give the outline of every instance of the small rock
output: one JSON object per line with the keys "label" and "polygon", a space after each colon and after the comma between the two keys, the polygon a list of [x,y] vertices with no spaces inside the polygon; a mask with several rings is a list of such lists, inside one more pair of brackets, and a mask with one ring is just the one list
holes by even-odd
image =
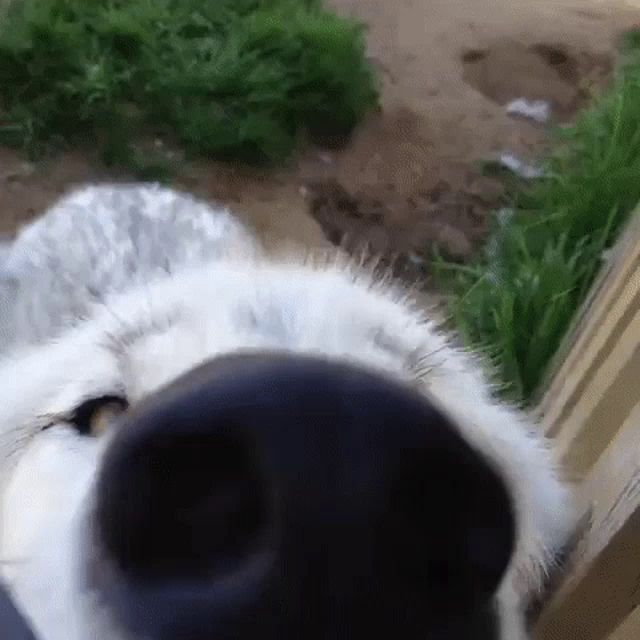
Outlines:
{"label": "small rock", "polygon": [[437,183],[427,190],[424,195],[428,201],[434,204],[440,202],[444,195],[451,191],[451,186],[446,180],[440,179]]}
{"label": "small rock", "polygon": [[31,176],[35,173],[35,167],[32,163],[26,162],[22,162],[16,167],[7,171],[1,176],[4,181],[11,182],[22,179],[27,178]]}
{"label": "small rock", "polygon": [[473,249],[472,244],[464,233],[458,229],[448,225],[442,225],[437,230],[434,238],[441,252],[452,259],[466,260],[471,256]]}
{"label": "small rock", "polygon": [[492,204],[498,201],[504,194],[505,189],[503,183],[496,179],[488,177],[478,177],[472,181],[467,190],[469,194],[476,197],[477,199],[486,204]]}

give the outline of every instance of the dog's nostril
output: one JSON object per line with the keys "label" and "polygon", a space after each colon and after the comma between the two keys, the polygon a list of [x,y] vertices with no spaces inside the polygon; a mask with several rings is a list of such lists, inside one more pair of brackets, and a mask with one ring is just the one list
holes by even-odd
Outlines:
{"label": "dog's nostril", "polygon": [[119,465],[120,473],[109,473],[109,484],[102,493],[98,511],[98,525],[102,541],[109,555],[124,573],[139,580],[154,582],[176,579],[204,579],[225,574],[238,568],[262,545],[268,528],[269,510],[268,498],[254,447],[240,438],[225,434],[166,434],[161,431],[140,440]]}

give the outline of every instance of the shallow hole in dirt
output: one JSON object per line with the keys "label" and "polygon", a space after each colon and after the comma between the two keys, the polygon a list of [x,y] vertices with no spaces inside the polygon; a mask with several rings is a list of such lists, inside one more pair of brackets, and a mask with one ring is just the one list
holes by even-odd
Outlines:
{"label": "shallow hole in dirt", "polygon": [[495,41],[485,49],[473,49],[462,53],[463,77],[466,83],[492,101],[503,106],[516,99],[523,98],[530,100],[544,100],[550,103],[555,114],[565,117],[574,111],[578,97],[578,88],[581,82],[581,71],[577,58],[561,45],[543,42],[527,45],[516,40],[507,39]]}

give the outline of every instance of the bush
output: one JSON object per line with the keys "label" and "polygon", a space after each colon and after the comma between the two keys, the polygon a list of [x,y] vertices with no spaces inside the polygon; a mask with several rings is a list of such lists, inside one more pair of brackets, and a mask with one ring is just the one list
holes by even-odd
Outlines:
{"label": "bush", "polygon": [[514,196],[514,214],[508,219],[497,219],[489,244],[476,262],[468,266],[455,266],[437,262],[436,267],[453,291],[451,308],[454,321],[468,346],[485,352],[496,367],[498,380],[507,396],[526,403],[531,400],[580,305],[585,298],[602,264],[603,252],[615,242],[619,231],[640,201],[640,32],[627,35],[623,59],[613,88],[595,101],[593,106],[580,115],[575,125],[558,132],[558,146],[547,164],[547,177],[528,188],[522,188]]}
{"label": "bush", "polygon": [[168,135],[189,152],[215,158],[254,162],[280,162],[292,153],[301,134],[347,136],[364,114],[378,102],[374,74],[366,58],[362,25],[334,15],[311,0],[12,0],[0,25],[0,102],[3,112],[0,128],[0,141],[24,148],[33,156],[63,144],[99,143],[106,157],[117,163],[132,160],[132,142],[143,134]]}

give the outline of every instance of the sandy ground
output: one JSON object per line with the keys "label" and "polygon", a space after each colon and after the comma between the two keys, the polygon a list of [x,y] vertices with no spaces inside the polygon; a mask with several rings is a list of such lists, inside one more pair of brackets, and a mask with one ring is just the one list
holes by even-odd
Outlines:
{"label": "sandy ground", "polygon": [[[501,184],[480,176],[479,163],[507,150],[528,159],[545,152],[547,127],[506,115],[505,104],[516,97],[541,98],[552,102],[554,122],[567,121],[587,99],[591,90],[605,85],[615,61],[615,45],[621,31],[640,24],[640,0],[332,0],[336,10],[361,18],[368,26],[369,55],[379,68],[383,84],[383,109],[369,117],[342,151],[305,150],[288,168],[269,174],[209,163],[185,167],[176,184],[200,195],[230,204],[267,238],[279,243],[286,239],[315,246],[330,242],[352,246],[366,242],[373,251],[407,255],[438,242],[450,256],[467,258],[484,234],[487,212],[500,202]],[[20,224],[42,211],[51,201],[74,184],[112,177],[103,169],[80,155],[69,154],[33,167],[11,151],[0,149],[0,232],[13,232]]]}

